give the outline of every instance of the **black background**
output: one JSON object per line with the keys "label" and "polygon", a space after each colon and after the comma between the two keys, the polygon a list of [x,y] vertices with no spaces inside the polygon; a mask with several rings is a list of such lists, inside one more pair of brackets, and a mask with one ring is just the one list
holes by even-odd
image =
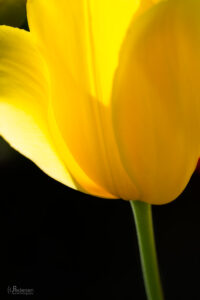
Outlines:
{"label": "black background", "polygon": [[[100,300],[104,299],[117,300],[146,300],[140,265],[136,234],[132,214],[129,203],[121,200],[112,200],[100,199],[76,192],[51,179],[40,170],[31,162],[9,147],[7,143],[0,139],[0,178],[1,182],[0,221],[1,254],[0,259],[0,299],[13,298],[56,299],[77,299]],[[176,200],[169,204],[161,206],[153,206],[153,212],[155,232],[161,274],[166,300],[200,300],[200,175],[196,172],[182,195]],[[7,288],[14,286],[34,289],[34,296],[20,296],[8,295]]]}
{"label": "black background", "polygon": [[[136,235],[132,214],[129,203],[121,200],[112,200],[100,199],[76,192],[51,179],[31,162],[9,147],[5,142],[1,139],[0,150],[1,198],[0,220],[1,242],[1,273],[0,295],[11,298],[19,296],[7,295],[7,287],[15,285],[19,288],[33,288],[35,296],[21,296],[22,297],[41,299],[80,299],[84,297],[89,300],[108,299],[146,300],[140,266]],[[156,240],[162,278],[166,299],[172,300],[185,299],[200,299],[199,284],[200,254],[200,239],[199,235],[200,223],[200,189],[199,185],[200,175],[195,173],[184,193],[176,200],[166,205],[153,207]]]}

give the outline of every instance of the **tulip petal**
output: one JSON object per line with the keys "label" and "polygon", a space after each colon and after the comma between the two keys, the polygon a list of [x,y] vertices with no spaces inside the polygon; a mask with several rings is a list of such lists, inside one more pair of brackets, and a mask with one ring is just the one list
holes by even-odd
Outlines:
{"label": "tulip petal", "polygon": [[185,1],[170,0],[156,5],[141,15],[134,21],[123,45],[114,84],[112,105],[115,133],[123,163],[129,175],[138,186],[141,196],[140,200],[154,204],[160,204],[172,201],[182,192],[189,180],[196,166],[199,154],[199,142],[200,122],[199,118],[200,106],[200,87],[199,82],[200,70],[200,2],[195,0]]}
{"label": "tulip petal", "polygon": [[28,19],[31,32],[35,33],[39,39],[43,41],[48,52],[52,51],[52,57],[57,53],[64,58],[67,67],[79,86],[83,86],[89,94],[106,104],[110,101],[110,97],[112,86],[112,81],[114,72],[117,66],[119,50],[135,12],[139,6],[140,0],[82,0],[60,0],[58,5],[58,0],[28,0]]}
{"label": "tulip petal", "polygon": [[52,177],[71,187],[76,188],[72,179],[56,152],[50,140],[50,136],[45,121],[45,108],[47,107],[48,95],[47,88],[46,71],[42,60],[31,39],[30,33],[18,29],[2,26],[0,28],[0,133],[14,148],[37,164],[42,170]]}
{"label": "tulip petal", "polygon": [[62,157],[62,149],[60,149],[58,143],[54,141],[49,123],[49,93],[50,89],[48,80],[49,74],[46,64],[43,59],[34,42],[31,34],[25,31],[1,25],[0,30],[0,133],[14,148],[34,162],[46,173],[50,176],[66,185],[75,189],[79,189],[85,192],[90,191],[95,195],[102,197],[114,197],[98,186],[91,180],[86,175],[73,160],[69,153],[67,148],[65,154],[73,167],[73,175],[69,169],[70,166],[66,165]]}
{"label": "tulip petal", "polygon": [[[98,51],[98,59],[102,58],[102,63],[98,62],[99,65],[103,64],[102,74],[110,90],[111,87],[111,77],[108,83],[106,78],[111,71],[114,72],[113,61],[117,64],[117,57],[120,44],[119,37],[123,38],[121,33],[125,34],[127,28],[136,7],[136,1],[126,1],[126,6],[123,1],[83,1],[63,1],[58,2],[54,0],[46,1],[29,0],[28,3],[28,19],[31,32],[35,35],[37,41],[40,48],[48,62],[50,73],[52,95],[51,108],[53,116],[50,120],[55,119],[58,127],[54,136],[56,141],[59,132],[61,136],[75,161],[90,179],[100,187],[116,197],[129,198],[131,193],[132,198],[137,198],[138,194],[134,185],[130,181],[121,164],[111,127],[110,114],[109,108],[104,104],[97,90],[97,84],[101,86],[102,82],[97,83],[96,70],[94,73],[94,52],[93,45],[95,44]],[[115,26],[120,13],[124,12],[123,18],[120,17],[119,26],[117,30]],[[107,32],[113,31],[113,37],[112,42],[108,40]],[[103,44],[108,43],[108,56],[106,60],[105,56],[106,51]],[[71,165],[71,160],[64,155],[67,165]],[[99,35],[99,40],[91,42],[91,38],[97,38]],[[55,122],[51,127],[55,129]],[[112,63],[107,63],[110,58]],[[64,143],[60,148],[64,149]],[[91,31],[96,30],[95,34]]]}
{"label": "tulip petal", "polygon": [[151,6],[152,6],[157,3],[161,1],[164,1],[162,0],[141,0],[140,3],[139,7],[136,13],[136,16],[138,16],[145,12],[147,10],[151,8]]}

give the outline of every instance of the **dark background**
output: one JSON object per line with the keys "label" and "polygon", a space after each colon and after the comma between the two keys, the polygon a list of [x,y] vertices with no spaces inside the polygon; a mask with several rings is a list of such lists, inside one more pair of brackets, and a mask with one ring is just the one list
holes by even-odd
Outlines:
{"label": "dark background", "polygon": [[[114,300],[141,300],[145,299],[144,289],[139,259],[136,235],[132,214],[129,203],[121,200],[107,200],[95,198],[72,190],[53,180],[46,175],[31,162],[9,147],[2,139],[0,145],[0,162],[1,196],[0,223],[1,253],[0,268],[1,272],[0,295],[11,298],[19,296],[7,295],[7,287],[15,285],[20,288],[33,288],[36,296],[20,296],[37,299],[80,299],[84,297],[89,300],[107,299]],[[199,283],[200,255],[200,238],[199,234],[200,224],[199,214],[200,210],[200,177],[196,172],[183,194],[175,201],[167,205],[153,207],[153,211],[156,239],[162,279],[165,292],[166,300],[200,299]]]}
{"label": "dark background", "polygon": [[[0,221],[1,254],[0,259],[0,299],[13,298],[56,299],[77,299],[100,300],[104,299],[117,300],[146,300],[145,296],[134,223],[129,203],[121,200],[107,200],[95,198],[72,190],[53,180],[46,175],[31,162],[9,147],[7,143],[0,138],[0,178],[1,182]],[[196,300],[200,299],[200,183],[200,175],[196,172],[182,195],[175,201],[167,205],[153,207],[154,226],[161,274],[166,300]],[[20,296],[8,295],[7,288],[14,286],[34,289],[34,296]]]}

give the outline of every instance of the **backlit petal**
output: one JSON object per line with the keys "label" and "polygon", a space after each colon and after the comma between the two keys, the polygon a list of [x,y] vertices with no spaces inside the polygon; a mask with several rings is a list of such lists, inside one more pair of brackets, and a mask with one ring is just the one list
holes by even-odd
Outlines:
{"label": "backlit petal", "polygon": [[135,12],[139,6],[140,0],[60,0],[58,4],[58,0],[28,0],[28,20],[31,31],[36,34],[39,39],[43,41],[48,50],[53,56],[59,54],[65,62],[66,66],[78,85],[84,87],[88,93],[102,101],[105,105],[110,99],[110,94],[112,86],[112,81],[114,72],[117,66],[119,50]]}
{"label": "backlit petal", "polygon": [[[56,121],[57,129],[74,159],[80,167],[96,184],[116,197],[129,198],[131,193],[132,198],[137,198],[138,194],[134,185],[130,181],[121,164],[112,131],[109,109],[103,100],[101,90],[105,88],[111,89],[112,81],[112,74],[116,66],[120,45],[136,8],[136,1],[63,1],[58,2],[54,0],[45,1],[31,0],[28,3],[28,17],[31,32],[35,35],[39,46],[47,60],[50,68],[50,76],[52,92],[52,105],[51,109]],[[67,160],[66,164],[70,164],[70,160]],[[55,134],[55,141],[58,135]],[[109,94],[108,90],[104,93]]]}
{"label": "backlit petal", "polygon": [[[68,166],[62,156],[63,151],[60,147],[60,142],[54,141],[52,129],[49,123],[49,109],[50,89],[48,80],[49,74],[46,64],[33,41],[33,38],[31,34],[22,30],[12,28],[1,25],[0,30],[0,134],[17,150],[37,164],[45,173],[72,188],[78,188],[85,191],[101,197],[112,197],[111,195],[98,186],[91,180],[87,176],[73,160],[67,148],[65,154],[70,162],[70,166]],[[73,173],[68,169],[73,167]],[[76,183],[72,179],[76,178]]]}
{"label": "backlit petal", "polygon": [[0,134],[17,150],[37,164],[42,170],[52,177],[71,187],[75,188],[74,183],[56,152],[54,147],[51,142],[45,118],[45,111],[47,107],[48,95],[47,88],[46,71],[42,60],[31,39],[30,33],[9,27],[1,26],[0,29]]}
{"label": "backlit petal", "polygon": [[122,159],[127,171],[139,188],[142,201],[157,204],[166,203],[173,200],[182,192],[190,178],[196,166],[199,153],[199,138],[200,126],[199,122],[200,102],[200,87],[199,83],[200,73],[200,2],[195,0],[187,1],[173,0],[156,5],[142,15],[133,23],[122,48],[119,66],[116,75],[113,92],[113,116],[115,131]]}

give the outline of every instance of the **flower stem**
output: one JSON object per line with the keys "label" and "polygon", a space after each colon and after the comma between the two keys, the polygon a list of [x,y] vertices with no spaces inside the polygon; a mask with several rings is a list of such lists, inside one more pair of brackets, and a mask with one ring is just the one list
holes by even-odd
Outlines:
{"label": "flower stem", "polygon": [[154,236],[153,227],[151,205],[149,204],[138,201],[130,201],[135,220],[137,234],[139,247],[140,256],[142,268],[144,283],[148,300],[164,300],[162,289],[160,278],[158,265],[156,251]]}

